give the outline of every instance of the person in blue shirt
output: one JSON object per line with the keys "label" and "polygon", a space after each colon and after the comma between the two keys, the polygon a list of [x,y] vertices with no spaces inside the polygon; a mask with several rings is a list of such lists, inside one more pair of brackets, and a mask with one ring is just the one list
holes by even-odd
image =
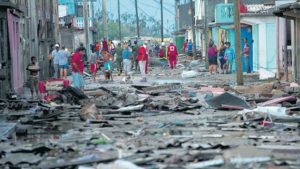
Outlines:
{"label": "person in blue shirt", "polygon": [[126,45],[125,43],[124,48],[122,52],[123,65],[123,69],[126,77],[127,76],[128,76],[129,71],[130,73],[131,67],[131,53],[129,48],[127,44]]}
{"label": "person in blue shirt", "polygon": [[232,68],[235,57],[235,51],[234,51],[232,47],[231,49],[231,44],[230,42],[226,42],[225,44],[226,48],[224,55],[224,60],[226,61],[225,68],[226,73],[232,73]]}
{"label": "person in blue shirt", "polygon": [[68,62],[70,54],[68,51],[67,52],[64,46],[60,49],[62,50],[59,50],[58,55],[58,62],[60,73],[60,78],[67,79],[67,71],[69,68],[69,64]]}
{"label": "person in blue shirt", "polygon": [[193,54],[193,44],[191,40],[190,39],[187,45],[188,55],[189,56],[191,57]]}
{"label": "person in blue shirt", "polygon": [[104,67],[104,72],[105,80],[111,80],[112,81],[113,80],[112,75],[112,60],[110,59],[106,61],[105,60]]}

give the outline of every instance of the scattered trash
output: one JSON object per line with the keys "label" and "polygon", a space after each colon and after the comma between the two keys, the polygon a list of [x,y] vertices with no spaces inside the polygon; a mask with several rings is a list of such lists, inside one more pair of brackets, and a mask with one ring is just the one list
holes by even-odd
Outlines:
{"label": "scattered trash", "polygon": [[197,71],[192,70],[190,71],[183,71],[181,75],[181,76],[183,79],[194,78],[200,75]]}
{"label": "scattered trash", "polygon": [[[114,82],[95,81],[88,76],[84,92],[60,82],[51,82],[44,87],[52,92],[45,94],[51,98],[40,101],[25,100],[20,98],[0,100],[0,168],[34,168],[53,169],[57,168],[102,169],[131,169],[154,168],[250,168],[283,165],[293,168],[299,168],[299,160],[297,155],[300,151],[300,145],[299,128],[300,116],[298,84],[286,84],[275,82],[266,83],[260,82],[250,83],[249,87],[235,87],[230,75],[217,74],[213,76],[206,76],[205,67],[202,61],[189,61],[179,58],[181,67],[174,70],[175,78],[170,80],[160,76],[152,76],[152,70],[156,74],[161,74],[162,69],[149,68],[148,83],[136,83],[138,74],[130,73],[130,77],[115,76]],[[183,71],[181,75],[183,79],[176,79],[183,69],[191,71]],[[246,150],[240,149],[241,145],[245,145]]]}
{"label": "scattered trash", "polygon": [[145,169],[140,167],[139,167],[132,163],[128,161],[120,160],[115,161],[114,163],[110,164],[101,164],[97,166],[97,169]]}

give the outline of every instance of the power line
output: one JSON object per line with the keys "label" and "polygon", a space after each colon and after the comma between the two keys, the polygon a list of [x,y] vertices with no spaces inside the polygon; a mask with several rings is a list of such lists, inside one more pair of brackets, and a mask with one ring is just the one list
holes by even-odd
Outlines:
{"label": "power line", "polygon": [[[150,15],[142,9],[143,8],[138,7],[139,10],[143,12],[146,16],[151,17],[153,16]],[[169,31],[169,29],[165,27],[162,27],[167,31]],[[133,0],[130,0],[130,1],[134,3]]]}
{"label": "power line", "polygon": [[[175,15],[175,13],[164,6],[164,10],[165,10],[170,13],[170,14]],[[161,3],[157,0],[153,0],[157,3],[159,4]]]}

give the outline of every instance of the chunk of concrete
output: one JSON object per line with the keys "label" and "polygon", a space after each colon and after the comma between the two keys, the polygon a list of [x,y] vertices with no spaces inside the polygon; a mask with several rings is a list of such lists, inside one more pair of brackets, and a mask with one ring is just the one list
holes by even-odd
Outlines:
{"label": "chunk of concrete", "polygon": [[102,117],[99,112],[99,111],[94,103],[90,103],[92,104],[89,104],[83,107],[81,111],[80,112],[80,118],[85,121],[88,120],[101,120],[102,118]]}

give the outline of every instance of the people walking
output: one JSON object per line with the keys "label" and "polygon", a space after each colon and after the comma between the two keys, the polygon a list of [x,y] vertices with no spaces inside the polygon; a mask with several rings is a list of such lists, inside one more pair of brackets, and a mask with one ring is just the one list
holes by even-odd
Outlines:
{"label": "people walking", "polygon": [[52,60],[53,60],[54,72],[53,78],[59,78],[59,52],[60,46],[59,44],[55,44],[55,49],[53,50],[51,55],[52,55],[51,61]]}
{"label": "people walking", "polygon": [[250,50],[248,42],[248,39],[246,38],[245,37],[243,41],[244,43],[243,52],[245,63],[247,73],[251,73],[250,66],[250,57],[249,59]]}
{"label": "people walking", "polygon": [[107,52],[106,51],[102,51],[102,54],[105,62],[104,65],[104,72],[105,80],[108,80],[113,81],[113,76],[112,72],[113,68],[113,64],[112,64],[114,60],[113,61],[113,56]]}
{"label": "people walking", "polygon": [[131,69],[131,59],[130,61],[131,57],[131,53],[128,45],[125,44],[122,54],[123,64],[123,68],[125,76],[128,76]]}
{"label": "people walking", "polygon": [[211,42],[209,43],[208,54],[209,70],[210,74],[215,74],[217,71],[217,63],[218,65],[217,60],[218,58],[217,57],[218,51],[216,47],[213,42]]}
{"label": "people walking", "polygon": [[67,71],[69,68],[68,57],[69,59],[69,52],[67,51],[66,50],[64,46],[63,46],[59,52],[58,62],[59,66],[60,74],[60,78],[67,79]]}
{"label": "people walking", "polygon": [[170,67],[172,71],[176,66],[177,62],[177,60],[178,53],[176,45],[172,42],[174,41],[171,41],[169,47],[168,45],[167,50],[168,54],[167,52]]}
{"label": "people walking", "polygon": [[95,52],[97,52],[95,47],[93,47],[92,46],[91,51],[89,62],[90,66],[90,70],[93,76],[93,80],[95,83],[96,79],[97,69],[98,69],[99,55]]}
{"label": "people walking", "polygon": [[[29,71],[29,77],[28,81],[31,94],[32,99],[40,97],[39,96],[38,84],[39,80],[39,73],[40,69],[38,65],[37,60],[35,56],[32,56],[31,59],[31,63],[29,64],[28,65],[26,69]],[[34,95],[35,93],[35,97]]]}
{"label": "people walking", "polygon": [[98,40],[95,44],[95,51],[98,57],[99,55],[100,57],[101,45],[99,41]]}
{"label": "people walking", "polygon": [[138,50],[138,54],[137,59],[139,62],[140,71],[142,76],[142,78],[141,82],[145,82],[147,81],[146,74],[146,61],[148,60],[148,56],[146,52],[146,46],[147,48],[146,44],[144,44],[140,46]]}
{"label": "people walking", "polygon": [[83,56],[85,55],[86,51],[87,50],[83,47],[79,47],[77,51],[72,55],[71,61],[72,67],[72,71],[73,83],[76,88],[83,90],[84,84],[85,84],[83,76],[84,68]]}
{"label": "people walking", "polygon": [[163,68],[165,68],[167,64],[167,58],[166,51],[166,47],[164,42],[163,41],[160,47],[159,54],[160,62]]}
{"label": "people walking", "polygon": [[115,58],[116,58],[115,62],[116,61],[118,73],[119,77],[122,73],[123,67],[123,62],[122,55],[123,49],[121,45],[121,43],[119,43],[116,49]]}
{"label": "people walking", "polygon": [[102,45],[102,50],[108,52],[109,52],[109,48],[108,43],[106,39],[107,38],[103,38]]}
{"label": "people walking", "polygon": [[138,48],[137,41],[134,41],[134,43],[132,47],[132,57],[133,55],[132,59],[133,61],[132,62],[132,66],[135,71],[138,71],[139,68],[138,63],[137,57],[138,53]]}
{"label": "people walking", "polygon": [[187,38],[183,44],[182,49],[181,49],[183,53],[186,53],[186,51],[188,43],[188,39]]}
{"label": "people walking", "polygon": [[224,60],[226,61],[225,68],[226,73],[232,73],[232,70],[233,62],[235,58],[235,53],[233,49],[231,48],[231,44],[230,42],[226,42],[225,44],[226,48],[224,56]]}

